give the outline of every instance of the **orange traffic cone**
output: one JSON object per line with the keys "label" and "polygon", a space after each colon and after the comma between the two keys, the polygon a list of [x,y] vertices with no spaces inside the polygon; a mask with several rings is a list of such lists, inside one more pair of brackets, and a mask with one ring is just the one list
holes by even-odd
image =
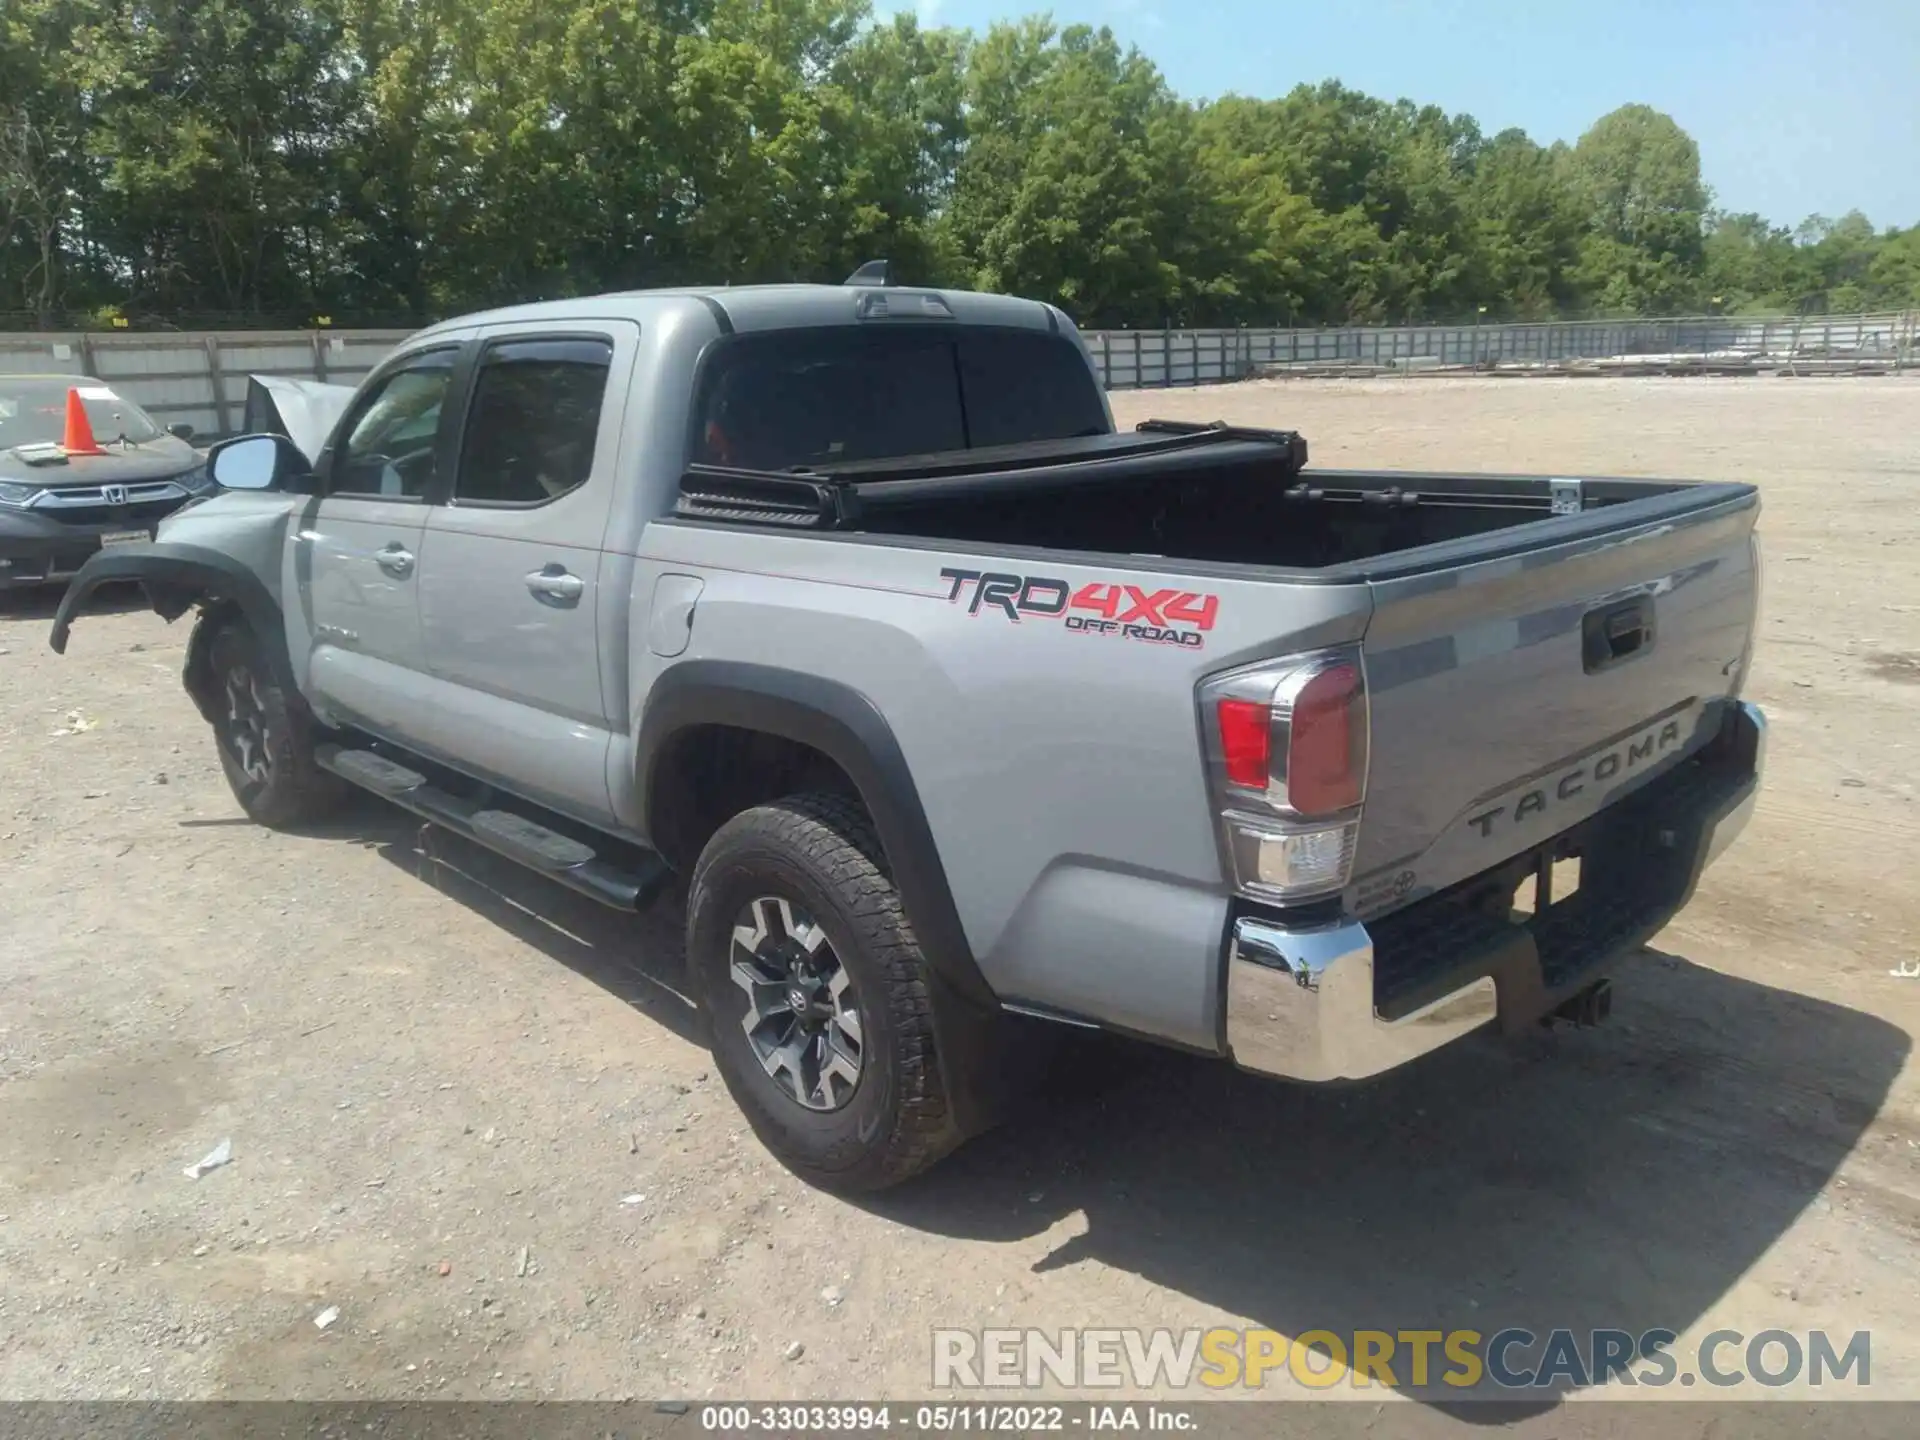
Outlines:
{"label": "orange traffic cone", "polygon": [[97,456],[108,453],[97,443],[78,388],[70,388],[68,393],[63,448],[68,455]]}

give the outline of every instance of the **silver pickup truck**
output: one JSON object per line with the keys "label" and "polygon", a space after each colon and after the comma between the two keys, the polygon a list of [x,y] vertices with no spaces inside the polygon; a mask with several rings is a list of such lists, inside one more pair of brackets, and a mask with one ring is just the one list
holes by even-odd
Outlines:
{"label": "silver pickup truck", "polygon": [[406,341],[362,384],[313,458],[283,436],[246,436],[215,447],[216,494],[85,567],[55,617],[55,650],[96,585],[136,579],[165,618],[198,610],[184,675],[245,812],[271,827],[312,822],[350,782],[612,906],[635,909],[684,884],[690,981],[709,1013],[715,1062],[765,1144],[822,1184],[875,1189],[919,1171],[1005,1111],[1007,1032],[1045,1020],[1145,1037],[1300,1081],[1365,1078],[1494,1022],[1506,1029],[1605,1013],[1608,967],[1670,920],[1747,818],[1760,778],[1765,724],[1741,695],[1755,635],[1758,493],[1745,484],[1315,471],[1297,434],[1156,423],[1120,434],[1074,326],[1054,307],[998,296],[858,283],[635,293],[523,306],[433,326]]}

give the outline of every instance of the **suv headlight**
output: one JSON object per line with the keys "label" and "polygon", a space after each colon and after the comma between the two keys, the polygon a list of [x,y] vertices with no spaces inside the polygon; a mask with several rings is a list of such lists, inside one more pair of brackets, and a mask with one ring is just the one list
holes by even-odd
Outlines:
{"label": "suv headlight", "polygon": [[191,469],[175,476],[173,480],[191,495],[198,496],[206,495],[217,489],[217,483],[212,479],[206,462],[203,461]]}
{"label": "suv headlight", "polygon": [[0,505],[18,508],[25,506],[43,487],[26,483],[7,481],[0,481]]}

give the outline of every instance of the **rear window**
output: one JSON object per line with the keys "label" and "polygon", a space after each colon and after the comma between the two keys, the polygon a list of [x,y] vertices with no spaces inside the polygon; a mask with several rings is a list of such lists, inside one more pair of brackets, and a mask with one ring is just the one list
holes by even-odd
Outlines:
{"label": "rear window", "polygon": [[696,454],[701,462],[775,470],[1065,438],[1107,430],[1107,414],[1082,353],[1070,340],[1054,335],[1017,330],[838,327],[738,337],[721,349],[704,382]]}

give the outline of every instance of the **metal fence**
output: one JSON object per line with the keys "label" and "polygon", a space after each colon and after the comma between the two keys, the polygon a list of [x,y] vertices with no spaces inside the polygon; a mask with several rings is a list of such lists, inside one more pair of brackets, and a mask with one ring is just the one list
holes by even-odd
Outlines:
{"label": "metal fence", "polygon": [[1920,314],[1909,313],[1764,319],[1693,317],[1654,320],[1541,322],[1528,324],[1086,332],[1086,339],[1109,390],[1201,384],[1259,375],[1346,375],[1435,373],[1590,374],[1776,373],[1801,375],[1893,373],[1914,367],[1920,342]]}
{"label": "metal fence", "polygon": [[[1214,383],[1263,375],[1329,375],[1880,374],[1913,371],[1920,358],[1920,311],[1892,314],[1771,319],[1699,317],[1654,320],[1545,322],[1528,324],[1318,328],[1266,328],[1084,332],[1104,385],[1113,390]],[[231,434],[240,422],[250,373],[356,383],[408,332],[402,330],[0,333],[0,372],[90,375],[107,382],[165,422],[185,421],[206,436]]]}

